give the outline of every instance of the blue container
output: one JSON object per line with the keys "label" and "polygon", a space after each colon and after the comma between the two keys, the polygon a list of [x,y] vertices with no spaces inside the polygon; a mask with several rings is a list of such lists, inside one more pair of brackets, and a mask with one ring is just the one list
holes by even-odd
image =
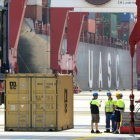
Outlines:
{"label": "blue container", "polygon": [[89,13],[89,14],[88,18],[91,19],[95,20],[95,13]]}
{"label": "blue container", "polygon": [[121,21],[124,22],[134,22],[134,13],[121,13]]}

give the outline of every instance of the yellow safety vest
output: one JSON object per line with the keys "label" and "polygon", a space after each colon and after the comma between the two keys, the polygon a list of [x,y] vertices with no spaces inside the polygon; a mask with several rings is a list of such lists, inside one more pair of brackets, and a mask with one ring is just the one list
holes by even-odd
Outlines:
{"label": "yellow safety vest", "polygon": [[116,103],[117,108],[115,110],[123,112],[125,109],[125,104],[123,99],[119,99],[117,102],[117,105]]}
{"label": "yellow safety vest", "polygon": [[92,100],[90,103],[90,105],[95,105],[99,107],[99,102],[96,100]]}
{"label": "yellow safety vest", "polygon": [[114,101],[112,100],[109,100],[105,101],[105,111],[108,112],[113,112],[114,108],[113,105],[114,107]]}

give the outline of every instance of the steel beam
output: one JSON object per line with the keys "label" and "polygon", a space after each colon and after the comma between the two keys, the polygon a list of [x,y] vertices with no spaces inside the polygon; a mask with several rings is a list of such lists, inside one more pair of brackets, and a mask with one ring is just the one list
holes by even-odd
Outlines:
{"label": "steel beam", "polygon": [[50,34],[51,38],[50,43],[51,41],[50,54],[51,54],[50,59],[50,67],[54,72],[55,70],[55,73],[60,70],[59,62],[61,55],[61,51],[62,43],[64,35],[65,28],[66,22],[68,16],[68,12],[71,10],[73,10],[73,8],[51,8],[51,29]]}
{"label": "steel beam", "polygon": [[20,36],[21,28],[22,30],[22,25],[23,21],[26,8],[27,0],[13,0],[10,2],[9,15],[10,13],[9,22],[10,22],[9,25],[10,26],[9,35],[10,35],[9,42],[10,46],[9,44],[10,49],[9,54],[10,52],[10,61],[12,69],[13,72],[15,70],[13,69],[18,69],[17,62],[17,49]]}
{"label": "steel beam", "polygon": [[83,24],[84,17],[87,16],[88,16],[89,13],[85,12],[87,13],[83,12],[84,13],[76,12],[70,12],[68,18],[68,27],[67,42],[67,54],[74,55],[76,56],[77,52],[78,46],[79,41],[82,28]]}

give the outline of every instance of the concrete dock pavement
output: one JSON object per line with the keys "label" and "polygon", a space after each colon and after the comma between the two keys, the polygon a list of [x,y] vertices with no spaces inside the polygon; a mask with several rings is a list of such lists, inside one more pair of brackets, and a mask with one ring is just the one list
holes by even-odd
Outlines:
{"label": "concrete dock pavement", "polygon": [[[2,109],[3,107],[3,111],[0,111],[0,139],[21,140],[28,140],[30,139],[39,140],[43,139],[50,140],[96,140],[140,140],[140,135],[120,134],[104,133],[98,134],[95,133],[91,134],[91,129],[90,125],[91,121],[90,107],[89,104],[92,98],[92,93],[94,92],[82,92],[82,93],[74,95],[74,129],[72,129],[56,132],[19,132],[11,131],[13,132],[7,131],[9,132],[4,132],[4,106],[1,106]],[[107,98],[106,93],[106,91],[102,91],[100,92],[99,93],[99,100],[102,100],[102,105],[100,109],[100,117],[99,130],[102,132],[106,131],[105,130],[105,120],[104,107],[104,103]],[[122,92],[124,96],[123,97],[124,101],[125,99],[126,106],[126,110],[129,111],[129,104],[130,106],[129,96],[131,92],[131,91],[112,91],[113,95],[113,98],[116,99],[115,95],[116,93],[117,92]],[[140,95],[138,91],[134,91],[136,100],[140,99]]]}

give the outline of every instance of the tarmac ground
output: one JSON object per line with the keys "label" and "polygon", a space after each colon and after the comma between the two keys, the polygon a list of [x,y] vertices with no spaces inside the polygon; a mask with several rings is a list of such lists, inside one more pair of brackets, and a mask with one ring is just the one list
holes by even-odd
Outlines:
{"label": "tarmac ground", "polygon": [[[133,134],[135,135],[127,134],[119,134],[105,133],[97,134],[95,133],[91,134],[90,121],[91,123],[91,116],[90,112],[89,103],[91,101],[92,97],[92,92],[83,92],[79,94],[74,94],[74,128],[72,129],[56,132],[17,132],[13,131],[9,132],[10,131],[5,132],[4,129],[4,108],[3,104],[0,108],[0,139],[19,140],[26,140],[30,139],[39,140],[43,139],[50,140],[93,140],[91,139],[98,140],[130,140],[140,140],[140,134]],[[105,120],[104,107],[104,103],[107,98],[106,93],[106,91],[100,91],[98,101],[102,100],[102,105],[100,109],[100,117],[99,130],[102,132],[106,131],[105,130]],[[131,92],[130,90],[128,91],[117,91],[123,93],[123,99],[125,100],[125,104],[126,106],[125,111],[129,112],[129,104],[130,106],[129,96]],[[139,100],[140,99],[140,95],[138,91],[134,91],[135,97],[135,101]],[[115,100],[115,97],[116,91],[112,91],[113,96],[112,96]],[[139,104],[135,104],[135,109],[139,108]]]}

